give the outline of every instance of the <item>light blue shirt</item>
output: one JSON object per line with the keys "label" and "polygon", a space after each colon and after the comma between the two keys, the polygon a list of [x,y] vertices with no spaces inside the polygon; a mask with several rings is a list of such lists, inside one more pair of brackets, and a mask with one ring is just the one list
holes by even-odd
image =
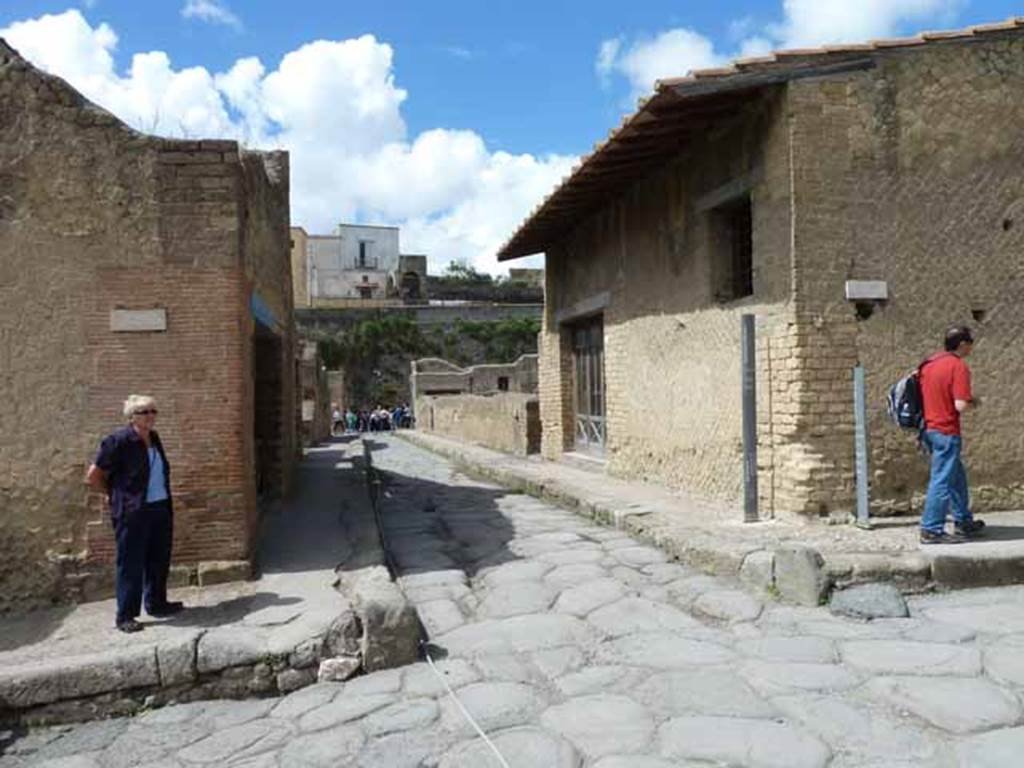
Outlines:
{"label": "light blue shirt", "polygon": [[148,448],[149,466],[150,470],[145,502],[152,503],[162,501],[168,498],[166,487],[165,468],[164,463],[159,452],[153,445]]}

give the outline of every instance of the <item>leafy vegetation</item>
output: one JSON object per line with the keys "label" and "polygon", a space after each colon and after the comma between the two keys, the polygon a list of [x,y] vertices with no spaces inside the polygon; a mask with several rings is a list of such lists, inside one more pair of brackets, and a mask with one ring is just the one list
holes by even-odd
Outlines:
{"label": "leafy vegetation", "polygon": [[437,356],[463,366],[485,363],[513,363],[521,354],[536,353],[540,323],[538,318],[514,318],[492,321],[472,321],[456,320],[451,325],[424,329],[408,316],[382,314],[361,321],[342,331],[318,340],[319,351],[327,369],[344,369],[348,392],[347,402],[357,407],[371,407],[379,402],[388,405],[408,399],[409,363],[414,359]]}

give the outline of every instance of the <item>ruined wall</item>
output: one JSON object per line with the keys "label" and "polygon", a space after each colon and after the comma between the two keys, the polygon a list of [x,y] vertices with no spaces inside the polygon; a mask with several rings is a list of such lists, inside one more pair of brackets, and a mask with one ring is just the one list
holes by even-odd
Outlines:
{"label": "ruined wall", "polygon": [[254,331],[252,324],[261,312],[270,313],[264,320],[272,323],[274,333],[280,341],[280,350],[277,361],[281,386],[277,399],[276,430],[279,436],[280,464],[275,484],[283,495],[289,493],[292,484],[295,459],[300,449],[293,413],[297,399],[294,369],[296,337],[294,321],[294,303],[290,250],[289,158],[287,152],[242,152],[240,156],[243,184],[240,196],[242,231],[242,255],[251,303],[256,300],[260,308],[248,313],[250,339]]}
{"label": "ruined wall", "polygon": [[304,229],[300,227],[292,227],[290,231],[291,240],[290,245],[290,253],[293,293],[293,302],[295,307],[306,307],[310,306],[307,254],[308,236]]}
{"label": "ruined wall", "polygon": [[[789,303],[791,282],[788,140],[780,93],[770,91],[731,121],[706,132],[670,164],[645,178],[590,218],[547,254],[546,306],[540,344],[540,388],[544,454],[552,459],[573,446],[573,391],[569,325],[575,317],[603,313],[608,431],[606,454],[608,471],[619,476],[656,481],[713,498],[738,501],[742,493],[740,386],[740,315],[749,312],[759,314],[759,409],[762,420],[761,483],[764,511],[771,514],[775,491],[774,438],[770,417],[787,411],[789,391],[786,377],[774,373],[787,367],[788,343],[794,330]],[[753,217],[754,295],[726,302],[715,295],[716,253],[711,221],[700,200],[746,175],[750,179]]]}
{"label": "ruined wall", "polygon": [[[928,465],[907,436],[886,423],[883,402],[889,385],[939,346],[946,326],[964,321],[976,328],[975,354],[968,360],[983,407],[964,417],[966,459],[975,509],[1024,507],[1024,444],[1021,440],[1019,410],[1024,394],[1024,188],[1021,169],[1024,165],[1024,43],[1018,34],[989,34],[967,42],[932,43],[903,54],[878,55],[878,67],[865,72],[792,83],[789,102],[793,120],[800,364],[806,383],[800,397],[805,453],[811,468],[805,479],[808,513],[853,508],[853,467],[850,368],[860,360],[867,372],[874,513],[920,512]],[[883,305],[863,307],[864,319],[842,296],[846,279],[886,280],[891,299]]]}
{"label": "ruined wall", "polygon": [[416,429],[484,446],[496,450],[523,456],[540,451],[540,428],[539,401],[536,395],[517,393],[497,393],[488,395],[469,394],[424,396],[415,399]]}
{"label": "ruined wall", "polygon": [[[244,181],[235,142],[163,140],[134,133],[58,79],[35,71],[0,41],[0,306],[0,611],[109,590],[106,574],[114,550],[110,528],[99,499],[89,499],[81,480],[101,437],[124,422],[120,406],[128,393],[152,393],[161,409],[157,424],[171,463],[176,505],[175,562],[247,559],[249,552],[253,493],[250,458],[251,406],[248,331],[250,281],[242,267],[241,197]],[[112,329],[111,310],[165,309],[167,330],[120,332]]]}
{"label": "ruined wall", "polygon": [[427,358],[411,362],[410,387],[414,397],[442,391],[450,394],[456,392],[483,394],[501,391],[504,382],[504,391],[535,394],[538,386],[538,355],[522,355],[515,362],[507,364],[484,364],[462,368],[438,358]]}

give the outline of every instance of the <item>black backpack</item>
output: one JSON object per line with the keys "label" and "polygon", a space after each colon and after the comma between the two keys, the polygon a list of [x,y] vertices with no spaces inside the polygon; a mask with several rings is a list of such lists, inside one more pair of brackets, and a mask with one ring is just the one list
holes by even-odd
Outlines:
{"label": "black backpack", "polygon": [[920,373],[927,363],[952,353],[946,352],[929,358],[921,362],[916,369],[896,382],[889,390],[887,401],[887,410],[890,420],[897,426],[920,433],[924,431],[923,398],[920,385]]}
{"label": "black backpack", "polygon": [[920,432],[923,428],[924,423],[923,402],[920,385],[920,371],[923,363],[918,368],[895,383],[889,390],[887,401],[887,411],[890,419],[896,426],[906,429]]}

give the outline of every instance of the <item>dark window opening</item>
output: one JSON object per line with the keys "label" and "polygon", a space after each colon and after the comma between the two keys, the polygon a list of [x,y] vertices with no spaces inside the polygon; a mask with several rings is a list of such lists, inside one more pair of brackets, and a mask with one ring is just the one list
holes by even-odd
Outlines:
{"label": "dark window opening", "polygon": [[372,298],[372,288],[368,286],[359,286],[359,293],[361,299],[368,299]]}
{"label": "dark window opening", "polygon": [[497,382],[497,387],[499,391],[507,392],[509,389],[509,377],[505,376],[499,376]]}
{"label": "dark window opening", "polygon": [[368,243],[365,241],[359,241],[359,247],[358,266],[365,267],[367,263],[367,259]]}
{"label": "dark window opening", "polygon": [[859,301],[854,304],[856,313],[858,320],[867,320],[873,315],[875,308],[875,303],[871,301]]}
{"label": "dark window opening", "polygon": [[751,199],[749,195],[717,207],[711,213],[712,236],[715,282],[715,298],[720,301],[730,301],[753,295],[753,228]]}
{"label": "dark window opening", "polygon": [[987,318],[987,310],[979,308],[971,309],[971,314],[974,321],[981,323],[984,323]]}

